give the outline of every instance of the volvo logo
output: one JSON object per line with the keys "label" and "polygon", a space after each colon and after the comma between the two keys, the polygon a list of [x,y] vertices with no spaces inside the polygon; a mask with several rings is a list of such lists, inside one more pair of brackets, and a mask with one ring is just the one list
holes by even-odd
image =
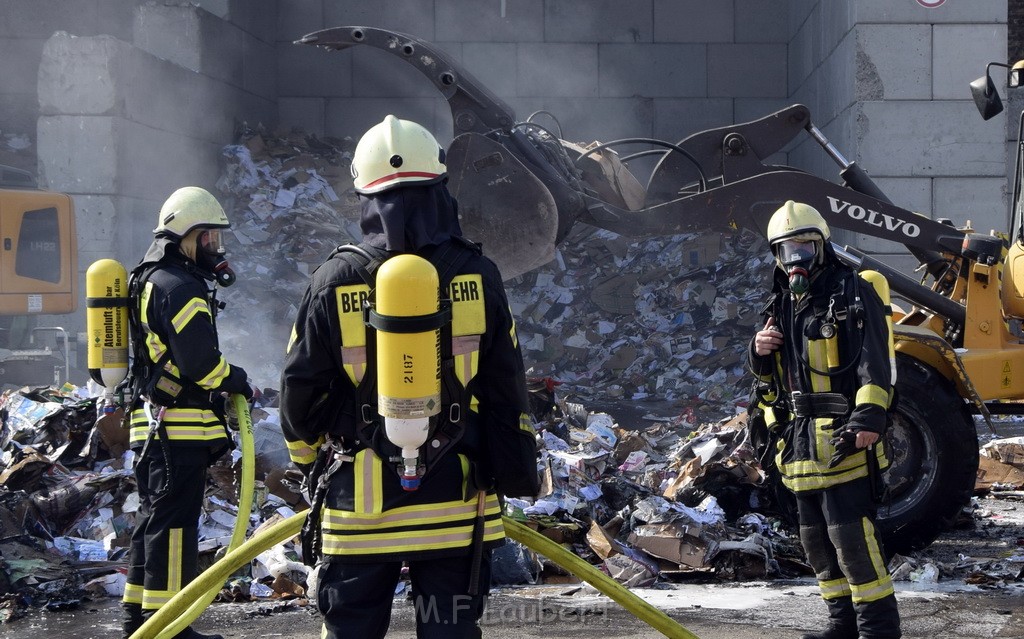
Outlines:
{"label": "volvo logo", "polygon": [[876,227],[883,228],[890,232],[897,232],[909,238],[920,236],[920,227],[915,224],[899,219],[887,214],[847,202],[831,196],[826,196],[829,200],[832,213],[839,215],[844,214],[850,218]]}

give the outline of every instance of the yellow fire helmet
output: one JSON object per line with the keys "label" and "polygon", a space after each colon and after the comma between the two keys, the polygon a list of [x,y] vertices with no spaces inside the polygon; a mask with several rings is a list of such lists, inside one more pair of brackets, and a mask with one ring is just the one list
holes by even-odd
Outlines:
{"label": "yellow fire helmet", "polygon": [[196,228],[228,228],[230,224],[223,207],[211,193],[200,187],[189,186],[178,189],[165,201],[159,213],[158,224],[153,232],[173,235],[179,240]]}
{"label": "yellow fire helmet", "polygon": [[819,212],[810,205],[789,200],[773,213],[767,227],[767,237],[778,260],[778,251],[780,243],[786,240],[793,240],[814,241],[817,246],[816,253],[816,262],[821,263],[824,257],[822,248],[825,241],[830,238],[830,231],[826,222]]}
{"label": "yellow fire helmet", "polygon": [[446,176],[443,151],[432,134],[424,127],[414,122],[387,115],[384,120],[368,130],[359,141],[354,152],[351,167],[356,192],[362,194],[374,194],[402,185],[436,183]]}

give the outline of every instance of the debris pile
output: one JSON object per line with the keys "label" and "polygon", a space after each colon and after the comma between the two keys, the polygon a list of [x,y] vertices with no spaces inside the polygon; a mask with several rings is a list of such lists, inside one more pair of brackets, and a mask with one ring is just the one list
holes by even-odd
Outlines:
{"label": "debris pile", "polygon": [[771,266],[766,242],[754,233],[741,230],[731,235],[685,234],[632,241],[611,232],[579,224],[562,245],[555,261],[506,283],[525,359],[533,375],[554,377],[589,405],[637,404],[663,416],[676,416],[690,427],[732,416],[745,407],[750,387],[745,367],[745,349],[761,320],[760,311],[767,296]]}
{"label": "debris pile", "polygon": [[[745,230],[730,234],[686,234],[635,240],[578,223],[550,263],[506,283],[525,358],[534,375],[555,377],[587,402],[628,401],[649,405],[657,414],[679,416],[690,426],[734,415],[747,399],[743,352],[758,323],[772,267],[767,245],[759,235]],[[220,325],[223,350],[242,365],[260,386],[275,386],[295,311],[310,274],[338,244],[359,240],[359,208],[349,172],[353,139],[319,138],[296,131],[283,135],[247,129],[236,144],[223,148],[224,171],[218,183],[233,223],[228,255],[239,277],[237,285],[220,293],[227,305]]]}

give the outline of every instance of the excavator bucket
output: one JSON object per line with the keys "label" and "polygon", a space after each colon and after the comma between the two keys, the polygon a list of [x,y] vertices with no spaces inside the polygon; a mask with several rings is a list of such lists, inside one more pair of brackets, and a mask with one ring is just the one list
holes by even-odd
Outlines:
{"label": "excavator bucket", "polygon": [[449,189],[458,202],[460,223],[464,234],[469,239],[482,242],[484,253],[497,263],[504,278],[509,279],[529,271],[553,259],[558,227],[558,208],[548,188],[518,159],[505,147],[491,139],[476,133],[465,133],[455,138],[448,149],[446,159],[449,175]]}

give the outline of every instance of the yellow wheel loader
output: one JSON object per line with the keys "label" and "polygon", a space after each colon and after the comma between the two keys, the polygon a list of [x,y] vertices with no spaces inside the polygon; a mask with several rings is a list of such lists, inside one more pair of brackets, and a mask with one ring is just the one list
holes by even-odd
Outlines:
{"label": "yellow wheel loader", "polygon": [[0,165],[0,385],[61,385],[71,374],[70,342],[74,341],[63,327],[40,325],[39,316],[71,313],[77,309],[77,245],[73,204],[69,195],[39,190],[32,176],[23,170]]}
{"label": "yellow wheel loader", "polygon": [[[979,460],[975,415],[992,426],[991,413],[1024,413],[1024,405],[1009,400],[1024,399],[1024,342],[1009,330],[1011,321],[1024,319],[1024,238],[1020,199],[1021,158],[1018,153],[1014,224],[1008,237],[978,233],[901,208],[890,201],[855,162],[848,161],[814,124],[809,110],[799,103],[754,121],[698,132],[678,142],[633,137],[582,148],[529,118],[518,121],[513,110],[435,45],[402,33],[370,27],[348,26],[315,31],[297,42],[334,50],[368,45],[408,62],[426,76],[450,103],[455,137],[446,153],[451,189],[459,201],[462,227],[468,237],[480,241],[508,279],[546,263],[577,221],[632,237],[745,228],[764,234],[770,214],[790,198],[814,205],[833,227],[901,243],[923,266],[920,280],[905,275],[853,247],[836,247],[839,257],[857,269],[882,272],[896,297],[910,306],[895,316],[898,401],[886,442],[892,462],[879,522],[890,553],[924,548],[955,521],[972,496]],[[800,135],[809,135],[837,165],[842,185],[788,166],[774,166],[765,161]],[[971,85],[986,120],[1002,108],[989,73]],[[641,158],[655,166],[644,179],[633,174],[628,165]],[[1010,71],[1010,87],[1016,87],[1022,64]],[[621,154],[618,150],[639,145],[642,150]]]}

